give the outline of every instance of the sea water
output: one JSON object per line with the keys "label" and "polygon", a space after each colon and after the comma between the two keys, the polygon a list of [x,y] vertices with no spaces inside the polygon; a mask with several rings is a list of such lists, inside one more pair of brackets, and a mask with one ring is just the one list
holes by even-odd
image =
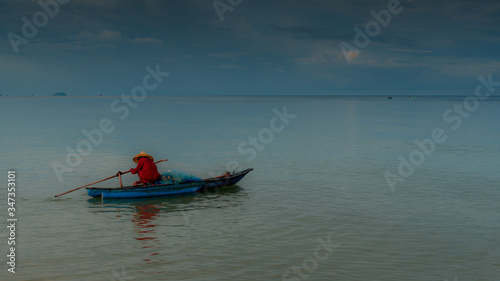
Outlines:
{"label": "sea water", "polygon": [[[1,221],[0,242],[1,280],[481,280],[500,280],[500,125],[500,99],[493,97],[479,102],[474,110],[457,113],[453,105],[463,105],[464,97],[395,97],[391,100],[377,96],[235,96],[201,97],[149,97],[133,106],[112,109],[117,97],[1,97],[0,182]],[[58,198],[54,195],[134,168],[132,157],[142,151],[169,161],[158,164],[160,172],[170,170],[183,171],[203,178],[219,175],[225,171],[254,168],[238,185],[206,193],[166,198],[123,200],[91,199],[83,189]],[[16,172],[15,211],[15,274],[8,271],[9,240],[7,195],[8,171]],[[116,178],[95,185],[114,188],[120,184]],[[134,183],[137,176],[123,175],[124,184]]]}

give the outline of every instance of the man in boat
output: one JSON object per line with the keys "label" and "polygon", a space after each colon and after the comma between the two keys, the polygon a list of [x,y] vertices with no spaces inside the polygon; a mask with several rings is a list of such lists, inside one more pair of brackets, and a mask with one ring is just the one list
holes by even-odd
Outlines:
{"label": "man in boat", "polygon": [[156,182],[161,180],[161,176],[158,171],[156,164],[154,162],[154,158],[150,155],[143,151],[137,155],[133,157],[133,162],[137,163],[137,167],[130,169],[130,173],[134,174],[138,173],[140,180],[134,183],[134,185],[137,185],[144,184],[142,185],[153,184]]}

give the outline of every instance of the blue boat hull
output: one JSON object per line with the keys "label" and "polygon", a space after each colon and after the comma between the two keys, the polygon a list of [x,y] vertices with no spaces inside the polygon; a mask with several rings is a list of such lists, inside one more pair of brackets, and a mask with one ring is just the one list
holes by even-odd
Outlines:
{"label": "blue boat hull", "polygon": [[193,181],[184,183],[146,186],[134,186],[115,188],[103,188],[93,187],[87,188],[88,195],[93,197],[112,198],[135,198],[156,197],[171,196],[192,193],[202,190],[208,190],[233,185],[240,181],[246,174],[254,169],[249,169],[224,177],[211,178],[198,181]]}

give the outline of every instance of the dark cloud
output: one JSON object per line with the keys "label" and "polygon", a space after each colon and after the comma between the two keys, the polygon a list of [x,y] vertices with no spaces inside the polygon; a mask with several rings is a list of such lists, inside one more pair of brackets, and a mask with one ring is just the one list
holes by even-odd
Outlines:
{"label": "dark cloud", "polygon": [[[211,1],[199,0],[184,1],[164,0],[100,0],[72,1],[59,7],[59,12],[31,38],[19,46],[19,53],[15,53],[8,36],[11,32],[22,36],[23,16],[31,21],[34,14],[42,10],[37,0],[0,0],[0,78],[0,93],[22,94],[49,93],[62,90],[76,94],[121,93],[131,87],[134,80],[140,79],[145,66],[159,63],[172,74],[168,83],[158,90],[158,94],[209,93],[267,93],[271,90],[310,93],[315,91],[324,93],[332,90],[423,89],[465,88],[474,86],[474,79],[479,72],[494,71],[500,57],[500,1],[442,0],[401,0],[402,12],[392,16],[389,24],[381,29],[380,35],[373,37],[369,45],[349,54],[353,62],[348,64],[339,46],[342,41],[355,46],[355,27],[362,28],[373,19],[371,12],[386,9],[388,1],[348,0],[310,0],[244,1],[233,9],[224,13],[224,21],[220,21]],[[392,77],[397,77],[398,82],[391,82]]]}

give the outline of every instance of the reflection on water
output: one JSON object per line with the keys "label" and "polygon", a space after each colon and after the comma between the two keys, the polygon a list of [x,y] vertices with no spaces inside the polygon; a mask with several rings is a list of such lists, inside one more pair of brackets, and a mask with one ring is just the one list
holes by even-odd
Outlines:
{"label": "reflection on water", "polygon": [[[155,221],[157,218],[157,216],[161,209],[153,204],[148,205],[135,206],[135,210],[134,219],[131,220],[134,224],[134,231],[137,235],[133,238],[141,242],[141,248],[145,249],[148,248],[154,248],[158,240],[157,233],[155,228],[157,225]],[[155,263],[149,258],[142,260],[148,263]],[[159,254],[158,252],[155,252],[149,255],[152,257]],[[161,260],[155,262],[161,262]]]}
{"label": "reflection on water", "polygon": [[[184,252],[178,247],[184,247],[188,241],[204,240],[208,236],[212,238],[227,236],[230,231],[222,232],[215,227],[211,229],[200,229],[199,220],[206,221],[203,217],[213,219],[217,217],[216,213],[221,211],[228,214],[232,212],[223,210],[242,205],[247,195],[243,188],[235,185],[226,187],[188,195],[156,198],[114,199],[91,198],[87,200],[89,211],[100,217],[111,215],[122,227],[121,239],[126,242],[137,256],[136,260],[144,263],[146,271],[138,270],[143,274],[162,274],[165,270],[161,268],[171,263],[173,258],[179,257],[178,252]],[[106,233],[105,229],[95,228],[94,231]],[[127,221],[131,222],[128,227],[122,224]]]}

